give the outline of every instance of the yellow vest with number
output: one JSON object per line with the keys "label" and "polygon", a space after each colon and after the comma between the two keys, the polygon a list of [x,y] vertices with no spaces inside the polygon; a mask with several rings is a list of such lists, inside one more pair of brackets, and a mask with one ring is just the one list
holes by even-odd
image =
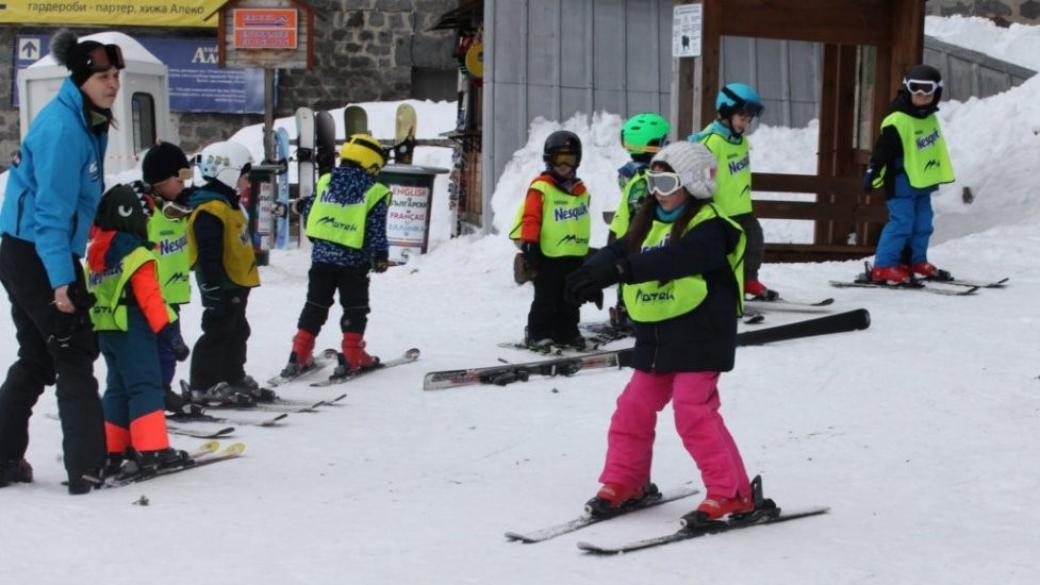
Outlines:
{"label": "yellow vest with number", "polygon": [[[86,269],[87,289],[96,296],[96,302],[90,310],[90,317],[95,331],[128,331],[127,302],[128,304],[126,285],[136,271],[149,262],[157,262],[155,255],[144,247],[138,247],[123,258],[117,265],[99,273],[92,272],[88,265]],[[167,305],[167,312],[170,322],[176,321],[176,315]]]}
{"label": "yellow vest with number", "polygon": [[[229,279],[235,284],[242,287],[255,287],[260,285],[258,269],[245,215],[241,210],[236,210],[223,200],[210,200],[197,206],[193,211],[188,221],[189,263],[193,268],[198,262],[198,248],[194,233],[194,224],[200,212],[206,212],[218,218],[223,225],[223,267]],[[208,283],[215,286],[220,283]]]}
{"label": "yellow vest with number", "polygon": [[648,194],[646,179],[647,169],[640,169],[635,175],[628,180],[623,189],[622,196],[609,228],[619,240],[628,231],[634,211]]}
{"label": "yellow vest with number", "polygon": [[[548,182],[539,180],[532,183],[530,188],[542,193],[543,204],[539,246],[542,254],[547,257],[583,257],[588,254],[591,230],[590,211],[590,195],[587,191],[581,195],[570,195]],[[519,233],[523,217],[524,205],[522,201],[510,233],[514,234]]]}
{"label": "yellow vest with number", "polygon": [[744,136],[739,144],[734,144],[718,133],[710,133],[700,141],[716,156],[718,167],[716,179],[717,189],[712,201],[725,216],[733,216],[751,213],[753,208],[751,187],[752,179],[749,151],[749,140]]}
{"label": "yellow vest with number", "polygon": [[924,189],[951,182],[955,179],[947,148],[940,127],[938,119],[934,114],[922,119],[916,118],[903,112],[893,112],[882,121],[882,128],[894,125],[901,139],[903,152],[903,167],[911,186],[918,189]]}
{"label": "yellow vest with number", "polygon": [[332,201],[327,190],[328,181],[319,189],[314,202],[311,207],[306,226],[306,235],[310,238],[320,239],[355,249],[362,249],[364,245],[366,217],[375,205],[390,196],[391,190],[381,183],[374,183],[366,192],[363,201],[351,204],[343,204]]}
{"label": "yellow vest with number", "polygon": [[[683,315],[697,308],[707,296],[707,283],[702,275],[698,274],[672,280],[662,285],[660,281],[653,281],[625,284],[622,290],[625,305],[631,318],[636,322],[647,323],[656,323]],[[684,236],[703,222],[718,216],[742,232],[738,244],[726,258],[737,282],[738,300],[738,316],[743,313],[743,263],[746,239],[739,225],[721,213],[712,204],[707,204],[697,213],[684,230]],[[673,224],[655,220],[641,247],[642,253],[667,246]]]}
{"label": "yellow vest with number", "polygon": [[154,252],[158,261],[157,271],[163,298],[168,304],[185,304],[191,301],[189,248],[187,230],[188,223],[183,219],[168,219],[157,207],[148,221],[148,240],[156,245]]}

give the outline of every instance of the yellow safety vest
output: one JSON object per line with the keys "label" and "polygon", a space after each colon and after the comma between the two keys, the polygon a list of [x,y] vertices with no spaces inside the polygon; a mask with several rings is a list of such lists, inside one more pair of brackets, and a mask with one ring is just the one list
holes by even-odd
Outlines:
{"label": "yellow safety vest", "polygon": [[164,216],[157,207],[148,221],[148,240],[156,245],[154,252],[158,261],[157,271],[163,298],[169,304],[179,305],[188,303],[191,299],[189,246],[187,232],[188,222],[183,219],[171,219]]}
{"label": "yellow safety vest", "polygon": [[[242,287],[255,287],[260,285],[258,269],[245,215],[241,210],[233,209],[226,201],[214,199],[201,204],[194,209],[189,219],[188,233],[189,249],[189,265],[194,268],[198,260],[198,247],[194,233],[194,224],[199,214],[205,212],[217,217],[223,225],[223,254],[222,263],[229,279],[235,284]],[[215,285],[220,283],[209,283]]]}
{"label": "yellow safety vest", "polygon": [[[901,139],[903,154],[903,167],[911,186],[918,189],[924,189],[955,181],[953,169],[937,116],[933,114],[923,119],[913,117],[903,112],[893,112],[882,121],[882,129],[889,125],[895,127]],[[882,170],[879,181],[875,181],[875,185],[881,187],[886,169]]]}
{"label": "yellow safety vest", "polygon": [[716,156],[718,167],[716,179],[718,187],[712,201],[725,216],[741,215],[751,213],[753,208],[751,187],[752,179],[749,151],[749,140],[743,136],[739,144],[734,144],[718,133],[709,133],[700,141]]}
{"label": "yellow safety vest", "polygon": [[633,214],[647,195],[648,191],[646,180],[647,169],[641,169],[628,180],[623,189],[622,196],[609,228],[619,240],[628,231]]}
{"label": "yellow safety vest", "polygon": [[[561,190],[551,183],[538,180],[529,187],[542,193],[543,204],[539,246],[543,255],[547,257],[585,257],[588,253],[591,229],[590,212],[590,195],[587,191],[581,195],[571,195]],[[521,228],[525,202],[522,201],[510,233],[517,234]]]}
{"label": "yellow safety vest", "polygon": [[363,200],[353,204],[344,204],[333,201],[328,196],[328,180],[319,190],[310,210],[305,230],[308,237],[327,241],[355,249],[362,249],[364,245],[366,219],[370,211],[382,200],[388,200],[391,193],[390,189],[381,183],[375,183],[366,192]]}
{"label": "yellow safety vest", "polygon": [[[707,296],[707,283],[702,275],[698,274],[672,280],[662,285],[660,281],[653,281],[625,284],[622,293],[627,310],[633,321],[644,323],[656,323],[680,316],[697,308]],[[696,214],[684,231],[684,235],[695,229],[697,225],[712,218],[719,217],[742,232],[737,246],[727,257],[737,283],[738,301],[738,316],[743,314],[743,263],[746,238],[738,224],[721,213],[711,204],[707,204]],[[662,222],[655,219],[649,232],[640,247],[643,252],[667,246],[672,227],[671,223]]]}
{"label": "yellow safety vest", "polygon": [[[93,272],[87,264],[86,271],[87,289],[96,296],[96,302],[90,310],[90,317],[95,331],[128,331],[126,285],[136,271],[149,262],[157,262],[155,255],[149,250],[142,246],[136,248],[120,260],[118,264],[100,273]],[[170,323],[176,320],[176,315],[167,305],[167,312]]]}

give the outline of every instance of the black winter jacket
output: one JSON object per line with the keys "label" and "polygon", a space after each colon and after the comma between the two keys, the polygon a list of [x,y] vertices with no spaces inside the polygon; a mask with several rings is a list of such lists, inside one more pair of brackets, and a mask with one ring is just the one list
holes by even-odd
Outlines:
{"label": "black winter jacket", "polygon": [[635,346],[633,368],[661,373],[702,371],[728,371],[733,369],[736,345],[738,292],[737,283],[726,257],[739,244],[740,231],[721,218],[714,218],[698,224],[676,243],[635,255],[628,255],[626,251],[627,236],[600,250],[589,262],[594,263],[609,262],[622,264],[622,283],[628,284],[660,280],[669,280],[699,274],[707,281],[708,295],[699,306],[685,314],[659,323],[636,323],[635,328]]}

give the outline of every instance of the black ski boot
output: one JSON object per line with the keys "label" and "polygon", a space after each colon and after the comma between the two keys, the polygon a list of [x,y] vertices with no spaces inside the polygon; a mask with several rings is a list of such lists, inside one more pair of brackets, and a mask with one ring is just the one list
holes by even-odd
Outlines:
{"label": "black ski boot", "polygon": [[195,462],[186,451],[169,448],[159,450],[138,452],[136,460],[139,469],[138,473],[149,475],[164,469],[178,468],[192,466]]}
{"label": "black ski boot", "polygon": [[19,460],[12,460],[0,463],[0,487],[4,487],[13,483],[31,483],[33,480],[33,470],[30,464],[23,458]]}
{"label": "black ski boot", "polygon": [[232,390],[251,396],[255,402],[273,402],[278,398],[272,390],[266,388],[262,388],[251,376],[246,375],[239,380],[229,383]]}

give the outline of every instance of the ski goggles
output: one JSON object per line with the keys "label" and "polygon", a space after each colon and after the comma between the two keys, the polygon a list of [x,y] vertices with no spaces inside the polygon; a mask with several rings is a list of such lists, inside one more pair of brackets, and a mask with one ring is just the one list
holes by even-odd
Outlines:
{"label": "ski goggles", "polygon": [[682,187],[681,179],[677,173],[660,171],[650,171],[646,176],[648,191],[654,193],[665,196],[671,195]]}
{"label": "ski goggles", "polygon": [[938,82],[930,80],[924,80],[908,79],[904,81],[904,85],[909,93],[913,95],[929,96],[934,94],[938,89],[942,87],[942,82]]}
{"label": "ski goggles", "polygon": [[576,168],[578,159],[576,154],[572,153],[561,152],[552,154],[549,159],[550,165],[554,167],[565,165]]}
{"label": "ski goggles", "polygon": [[87,53],[86,66],[90,71],[95,73],[107,71],[113,67],[120,70],[126,68],[121,49],[118,45],[112,44],[98,46]]}

